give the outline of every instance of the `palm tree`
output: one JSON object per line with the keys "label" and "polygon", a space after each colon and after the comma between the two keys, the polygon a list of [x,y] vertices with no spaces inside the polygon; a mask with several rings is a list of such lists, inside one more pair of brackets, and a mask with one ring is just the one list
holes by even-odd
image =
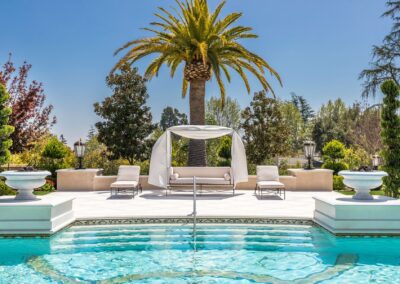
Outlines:
{"label": "palm tree", "polygon": [[[265,90],[274,93],[269,83],[264,76],[265,68],[281,83],[279,75],[266,61],[256,54],[249,51],[240,44],[238,40],[249,38],[257,38],[250,27],[232,25],[241,17],[242,13],[232,13],[219,20],[220,13],[226,1],[221,2],[213,12],[209,11],[207,0],[190,0],[183,2],[177,1],[178,9],[174,9],[176,15],[159,6],[159,12],[154,14],[160,21],[150,23],[151,28],[144,28],[153,34],[153,36],[130,41],[116,51],[115,54],[127,49],[125,54],[114,67],[113,72],[126,63],[132,64],[143,57],[153,54],[159,55],[150,63],[145,72],[145,76],[149,79],[158,75],[161,65],[166,64],[170,69],[170,74],[172,78],[178,67],[184,63],[182,90],[182,97],[185,97],[189,86],[190,106],[190,124],[199,125],[205,125],[205,84],[214,76],[219,86],[222,104],[225,99],[225,89],[222,77],[225,76],[226,80],[230,82],[230,70],[236,71],[243,80],[247,90],[250,94],[250,87],[245,71],[249,72],[255,76]],[[206,165],[205,145],[203,140],[191,140],[189,144],[189,166],[202,166]]]}

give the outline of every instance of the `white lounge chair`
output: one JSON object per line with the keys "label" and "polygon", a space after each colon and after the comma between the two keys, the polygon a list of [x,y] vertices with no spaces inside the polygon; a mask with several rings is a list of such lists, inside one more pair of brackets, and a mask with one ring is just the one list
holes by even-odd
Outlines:
{"label": "white lounge chair", "polygon": [[285,189],[285,185],[279,181],[279,172],[277,166],[257,166],[256,170],[257,174],[257,178],[256,182],[255,193],[259,192],[261,200],[262,199],[264,191],[268,193],[273,193],[280,196],[283,194],[284,200],[286,196]]}
{"label": "white lounge chair", "polygon": [[112,197],[114,191],[115,196],[116,195],[121,191],[127,192],[131,191],[134,197],[136,191],[136,193],[143,190],[142,189],[140,182],[139,184],[140,167],[138,166],[133,166],[123,165],[125,166],[120,166],[118,170],[117,180],[113,183],[111,184],[110,191]]}

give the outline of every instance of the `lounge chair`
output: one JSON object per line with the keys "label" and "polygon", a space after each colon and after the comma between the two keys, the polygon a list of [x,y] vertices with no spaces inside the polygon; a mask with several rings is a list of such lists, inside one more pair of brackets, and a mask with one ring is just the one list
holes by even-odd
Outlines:
{"label": "lounge chair", "polygon": [[140,182],[139,184],[140,167],[138,166],[120,166],[118,170],[117,180],[113,183],[111,184],[110,191],[112,197],[113,193],[116,195],[121,191],[127,192],[131,191],[134,197],[136,191],[137,195],[140,190],[141,193],[142,189]]}
{"label": "lounge chair", "polygon": [[284,200],[286,196],[285,189],[285,185],[279,181],[279,172],[277,166],[257,166],[256,170],[257,174],[257,177],[255,190],[255,194],[259,193],[262,200],[263,196],[263,192],[275,194],[281,196],[283,195]]}

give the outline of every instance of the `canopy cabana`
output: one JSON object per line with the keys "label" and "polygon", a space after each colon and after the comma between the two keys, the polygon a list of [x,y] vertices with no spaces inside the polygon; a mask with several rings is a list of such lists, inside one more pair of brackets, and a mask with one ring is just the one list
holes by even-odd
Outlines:
{"label": "canopy cabana", "polygon": [[237,183],[248,181],[247,163],[244,145],[240,137],[233,129],[221,126],[207,125],[182,125],[168,128],[163,135],[159,137],[159,138],[153,147],[151,156],[149,177],[148,182],[153,185],[164,188],[168,188],[169,178],[169,169],[171,166],[171,157],[172,153],[171,140],[171,133],[190,139],[198,139],[203,140],[216,138],[228,135],[232,136],[231,157],[232,155],[231,163],[232,175],[234,186],[235,188]]}

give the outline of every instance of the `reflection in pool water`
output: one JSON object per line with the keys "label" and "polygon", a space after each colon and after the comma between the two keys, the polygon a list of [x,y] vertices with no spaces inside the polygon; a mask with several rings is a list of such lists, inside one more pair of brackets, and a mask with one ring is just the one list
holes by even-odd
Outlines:
{"label": "reflection in pool water", "polygon": [[148,226],[128,225],[126,226],[90,226],[72,227],[49,239],[35,238],[0,239],[0,283],[173,283],[342,283],[360,283],[373,282],[392,283],[400,278],[400,237],[335,237],[322,229],[311,226],[251,225],[198,225],[194,242],[192,225],[154,225]]}

